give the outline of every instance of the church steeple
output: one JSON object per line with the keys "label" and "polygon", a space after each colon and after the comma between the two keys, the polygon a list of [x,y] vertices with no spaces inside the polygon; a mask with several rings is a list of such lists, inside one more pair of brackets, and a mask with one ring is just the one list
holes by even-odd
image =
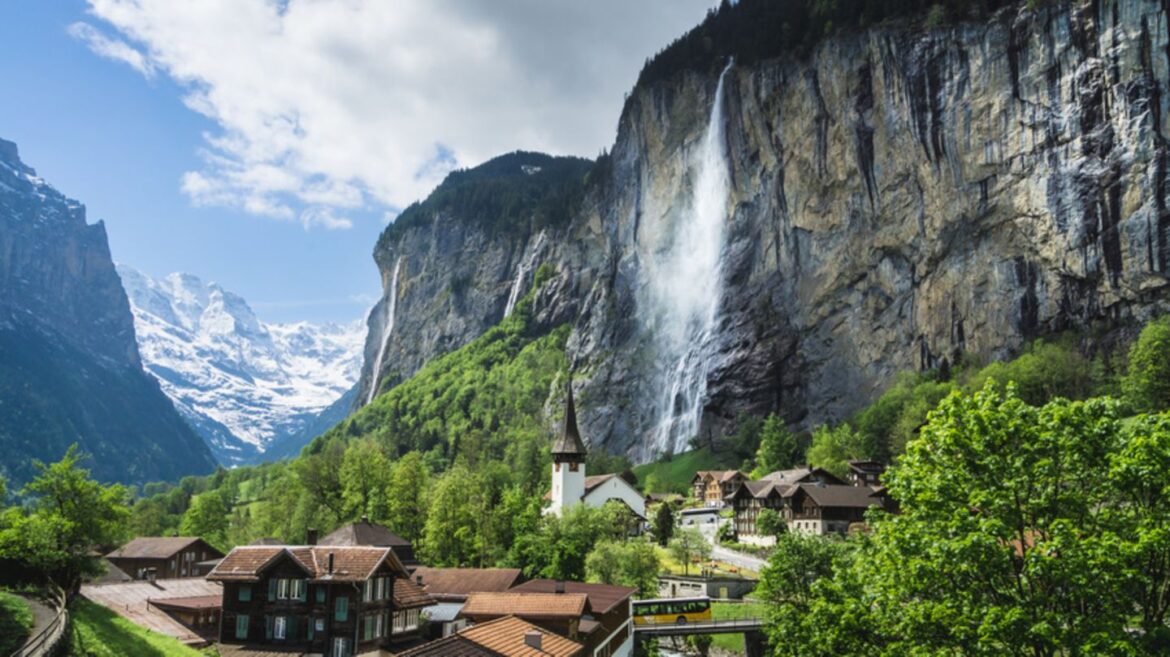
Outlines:
{"label": "church steeple", "polygon": [[554,444],[551,451],[554,462],[583,462],[587,456],[587,451],[581,439],[578,427],[571,382],[568,386],[567,399],[563,431]]}

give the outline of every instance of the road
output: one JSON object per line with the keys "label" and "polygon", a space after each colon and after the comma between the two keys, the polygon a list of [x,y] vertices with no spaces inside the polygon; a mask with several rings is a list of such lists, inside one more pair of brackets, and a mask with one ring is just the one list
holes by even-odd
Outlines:
{"label": "road", "polygon": [[712,523],[698,526],[703,535],[712,545],[712,559],[728,563],[742,569],[746,569],[759,572],[766,566],[766,560],[757,557],[728,549],[719,545],[717,539],[719,525],[729,521],[723,518],[719,524]]}

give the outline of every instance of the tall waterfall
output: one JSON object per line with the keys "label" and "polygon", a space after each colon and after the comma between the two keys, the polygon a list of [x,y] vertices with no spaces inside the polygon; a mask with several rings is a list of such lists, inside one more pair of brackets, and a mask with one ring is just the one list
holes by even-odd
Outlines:
{"label": "tall waterfall", "polygon": [[511,315],[520,297],[525,277],[533,270],[536,258],[544,239],[544,233],[540,232],[536,236],[529,247],[528,252],[518,265],[516,276],[510,290],[504,313],[505,318]]}
{"label": "tall waterfall", "polygon": [[379,376],[386,349],[394,328],[398,290],[399,273],[402,260],[402,255],[396,261],[392,277],[390,289],[386,305],[386,313],[380,345],[371,375],[369,390],[366,402],[367,405],[372,402],[378,389]]}
{"label": "tall waterfall", "polygon": [[656,255],[649,287],[656,305],[656,337],[659,357],[666,368],[656,383],[661,386],[655,409],[657,416],[651,448],[655,453],[680,452],[698,431],[707,394],[707,380],[723,287],[723,264],[730,184],[729,165],[726,152],[723,108],[724,80],[734,63],[729,61],[719,78],[704,137],[690,165],[693,182],[690,201],[674,228],[673,240],[665,252]]}

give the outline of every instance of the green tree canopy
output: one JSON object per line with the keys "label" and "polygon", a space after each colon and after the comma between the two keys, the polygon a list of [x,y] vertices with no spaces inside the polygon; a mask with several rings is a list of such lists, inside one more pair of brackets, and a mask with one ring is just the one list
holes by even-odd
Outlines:
{"label": "green tree canopy", "polygon": [[1122,380],[1122,387],[1127,401],[1137,410],[1148,411],[1162,410],[1170,408],[1170,317],[1162,317],[1147,324],[1129,350],[1128,371]]}

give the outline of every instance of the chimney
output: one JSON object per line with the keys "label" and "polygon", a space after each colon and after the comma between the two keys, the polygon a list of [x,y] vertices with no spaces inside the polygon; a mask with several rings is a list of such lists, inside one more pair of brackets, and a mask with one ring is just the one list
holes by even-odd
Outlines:
{"label": "chimney", "polygon": [[559,579],[555,581],[554,588],[554,592],[557,594],[565,594],[565,584],[564,580],[559,580]]}
{"label": "chimney", "polygon": [[420,574],[416,574],[415,577],[416,584],[421,587],[422,585],[423,587],[423,576]]}
{"label": "chimney", "polygon": [[307,529],[306,544],[310,546],[315,546],[318,541],[318,530],[313,528]]}
{"label": "chimney", "polygon": [[334,553],[329,551],[327,558],[327,573],[332,574],[334,570]]}
{"label": "chimney", "polygon": [[524,641],[525,645],[538,651],[542,651],[542,633],[538,631],[526,631],[524,637]]}

